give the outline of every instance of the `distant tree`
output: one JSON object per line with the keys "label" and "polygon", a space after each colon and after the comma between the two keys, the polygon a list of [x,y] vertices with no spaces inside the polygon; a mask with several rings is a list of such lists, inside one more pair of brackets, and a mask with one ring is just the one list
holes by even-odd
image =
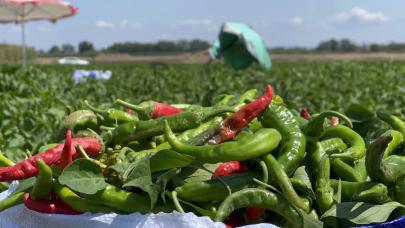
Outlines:
{"label": "distant tree", "polygon": [[347,39],[342,39],[339,44],[339,47],[340,51],[347,52],[352,52],[357,50],[357,48],[356,44],[355,44],[349,40]]}
{"label": "distant tree", "polygon": [[380,51],[380,45],[376,44],[371,44],[369,50],[372,52],[376,52]]}
{"label": "distant tree", "polygon": [[94,47],[92,43],[88,41],[83,41],[79,43],[78,47],[79,53],[84,53],[93,52],[95,50]]}
{"label": "distant tree", "polygon": [[338,47],[339,47],[338,43],[335,39],[331,39],[331,40],[321,42],[317,47],[316,50],[319,51],[332,51],[330,52],[338,51]]}
{"label": "distant tree", "polygon": [[75,47],[73,45],[69,44],[63,44],[61,47],[61,52],[63,52],[65,54],[70,54],[75,52]]}
{"label": "distant tree", "polygon": [[51,54],[57,54],[61,53],[61,52],[60,48],[56,45],[54,45],[49,49],[48,53]]}

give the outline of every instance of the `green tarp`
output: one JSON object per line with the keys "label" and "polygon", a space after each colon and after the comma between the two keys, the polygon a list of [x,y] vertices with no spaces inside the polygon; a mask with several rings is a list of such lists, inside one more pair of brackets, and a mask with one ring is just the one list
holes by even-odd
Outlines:
{"label": "green tarp", "polygon": [[270,69],[272,65],[265,43],[259,35],[251,28],[245,24],[226,22],[221,27],[219,34],[218,40],[215,41],[209,51],[212,58],[216,59],[224,56],[225,64],[229,65],[235,69],[242,69],[248,67],[251,63],[257,62],[264,66],[265,68]]}

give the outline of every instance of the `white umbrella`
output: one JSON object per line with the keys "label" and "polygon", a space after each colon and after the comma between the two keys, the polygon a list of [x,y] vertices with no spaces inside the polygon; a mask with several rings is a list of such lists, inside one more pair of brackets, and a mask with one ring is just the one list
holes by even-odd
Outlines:
{"label": "white umbrella", "polygon": [[70,4],[61,0],[0,0],[0,23],[17,23],[21,24],[22,34],[22,63],[24,67],[26,64],[26,55],[25,32],[25,23],[29,21],[38,20],[48,20],[55,23],[58,19],[75,15],[78,11],[78,9]]}

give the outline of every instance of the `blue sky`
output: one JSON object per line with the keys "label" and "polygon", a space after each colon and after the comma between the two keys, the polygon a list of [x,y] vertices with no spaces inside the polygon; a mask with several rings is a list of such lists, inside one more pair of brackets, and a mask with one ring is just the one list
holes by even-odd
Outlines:
{"label": "blue sky", "polygon": [[[216,38],[220,25],[225,21],[239,22],[249,24],[261,35],[269,47],[282,46],[297,46],[314,47],[319,41],[331,38],[348,38],[358,43],[387,43],[392,41],[405,42],[405,0],[389,0],[385,1],[369,0],[358,0],[354,1],[344,0],[283,0],[165,0],[70,0],[72,4],[78,7],[80,11],[77,16],[61,20],[55,24],[47,22],[31,22],[27,24],[27,44],[38,48],[47,49],[54,44],[71,43],[76,45],[80,40],[88,40],[93,42],[97,48],[105,47],[114,42],[127,41],[152,42],[163,39],[170,40],[198,38],[212,41]],[[20,43],[20,31],[18,26],[6,24],[0,24],[0,42],[15,43]]]}

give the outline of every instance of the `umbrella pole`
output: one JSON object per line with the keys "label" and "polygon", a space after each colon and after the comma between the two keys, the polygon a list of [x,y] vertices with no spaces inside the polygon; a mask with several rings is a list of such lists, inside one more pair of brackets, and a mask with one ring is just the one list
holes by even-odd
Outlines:
{"label": "umbrella pole", "polygon": [[26,50],[25,33],[25,23],[23,22],[21,23],[22,35],[22,64],[23,68],[26,67]]}

